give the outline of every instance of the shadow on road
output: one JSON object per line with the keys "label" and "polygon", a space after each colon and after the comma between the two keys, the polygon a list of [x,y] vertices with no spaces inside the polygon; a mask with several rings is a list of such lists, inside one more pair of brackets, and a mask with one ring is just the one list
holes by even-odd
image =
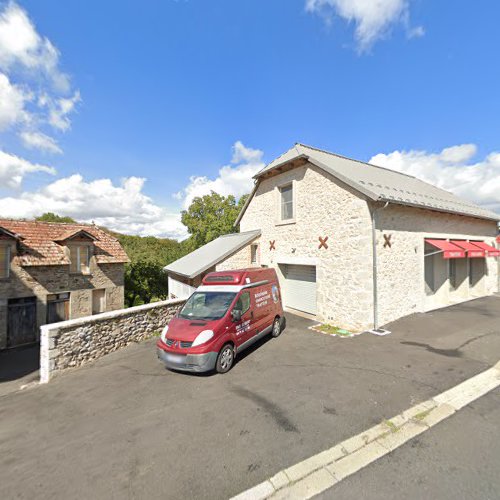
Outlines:
{"label": "shadow on road", "polygon": [[2,351],[0,351],[0,384],[3,383],[19,379],[39,370],[39,345],[31,345]]}

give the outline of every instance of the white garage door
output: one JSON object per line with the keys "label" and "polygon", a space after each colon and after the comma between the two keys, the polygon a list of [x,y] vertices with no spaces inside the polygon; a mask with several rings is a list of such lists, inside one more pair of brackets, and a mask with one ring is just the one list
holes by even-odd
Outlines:
{"label": "white garage door", "polygon": [[311,266],[286,264],[283,269],[285,278],[284,287],[284,305],[297,310],[312,314],[316,314],[316,266]]}

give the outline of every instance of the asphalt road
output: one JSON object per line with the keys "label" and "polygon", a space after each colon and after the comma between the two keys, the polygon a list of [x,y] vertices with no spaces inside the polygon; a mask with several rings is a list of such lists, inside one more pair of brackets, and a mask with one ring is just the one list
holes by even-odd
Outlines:
{"label": "asphalt road", "polygon": [[335,338],[308,330],[309,320],[288,316],[288,328],[279,339],[262,341],[242,356],[227,375],[194,376],[166,371],[156,358],[153,340],[134,345],[101,359],[91,366],[65,373],[46,385],[0,396],[0,465],[2,473],[0,497],[49,499],[83,498],[214,499],[227,498],[260,482],[282,469],[321,451],[457,384],[500,360],[500,297],[490,297],[425,315],[415,315],[390,325],[391,335],[380,337],[366,334],[350,339]]}
{"label": "asphalt road", "polygon": [[496,389],[414,439],[316,497],[318,499],[360,500],[360,498],[373,500],[428,499],[451,500],[464,499],[471,500],[500,499],[500,389]]}

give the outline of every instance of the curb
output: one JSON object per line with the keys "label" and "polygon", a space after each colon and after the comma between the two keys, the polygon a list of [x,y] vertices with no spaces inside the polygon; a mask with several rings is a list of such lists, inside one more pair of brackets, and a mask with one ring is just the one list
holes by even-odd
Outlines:
{"label": "curb", "polygon": [[500,361],[491,368],[432,398],[414,406],[398,415],[305,460],[283,470],[258,485],[235,496],[230,500],[257,500],[299,498],[310,498],[333,486],[337,483],[399,447],[416,436],[428,430],[436,424],[449,417],[468,404],[500,386]]}

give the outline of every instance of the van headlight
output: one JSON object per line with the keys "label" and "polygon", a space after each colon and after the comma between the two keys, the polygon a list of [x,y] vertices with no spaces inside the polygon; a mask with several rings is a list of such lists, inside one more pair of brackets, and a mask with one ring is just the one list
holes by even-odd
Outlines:
{"label": "van headlight", "polygon": [[212,339],[215,333],[211,330],[205,330],[200,333],[199,333],[192,344],[192,347],[194,347],[205,343]]}
{"label": "van headlight", "polygon": [[166,325],[163,329],[160,337],[164,344],[165,343],[166,345],[166,336],[168,332],[168,325]]}

